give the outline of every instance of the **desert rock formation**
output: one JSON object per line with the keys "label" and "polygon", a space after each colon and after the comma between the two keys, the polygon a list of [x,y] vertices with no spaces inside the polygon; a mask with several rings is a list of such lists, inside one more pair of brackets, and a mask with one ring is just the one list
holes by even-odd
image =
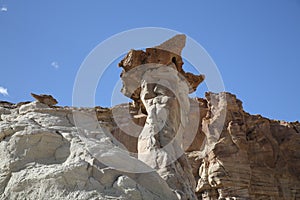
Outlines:
{"label": "desert rock formation", "polygon": [[[164,179],[177,195],[179,199],[196,199],[195,190],[195,181],[192,175],[191,167],[181,146],[184,132],[183,131],[188,124],[188,115],[190,107],[188,94],[196,89],[199,84],[204,80],[204,75],[197,76],[183,71],[182,67],[183,63],[180,55],[186,39],[184,35],[177,35],[160,45],[152,48],[147,48],[146,52],[131,50],[119,65],[124,68],[121,76],[123,83],[123,93],[131,98],[136,102],[139,102],[146,111],[147,115],[145,124],[138,138],[137,147],[138,159],[142,161],[157,171],[160,176]],[[129,82],[128,77],[135,77],[135,80],[141,85],[132,82],[132,78]],[[131,92],[135,95],[130,94]]]}
{"label": "desert rock formation", "polygon": [[[137,153],[137,137],[121,137],[127,134],[119,128],[129,126],[129,121],[142,126],[145,121],[144,115],[129,118],[120,111],[133,109],[132,105],[120,105],[110,109],[97,107],[93,108],[51,107],[37,102],[25,103],[20,106],[6,102],[0,102],[0,174],[0,199],[27,199],[118,199],[174,199],[172,190],[165,181],[157,173],[147,174],[140,174],[128,173],[103,164],[101,157],[95,156],[87,150],[86,145],[80,138],[73,119],[74,112],[90,116],[96,115],[103,130],[96,132],[90,131],[90,137],[98,141],[98,148],[122,165],[125,159],[143,167],[136,157],[129,154],[120,159],[117,153],[124,149]],[[299,159],[300,145],[300,122],[289,123],[282,121],[271,120],[258,115],[251,115],[243,110],[241,102],[234,95],[227,93],[216,94],[208,93],[206,99],[190,99],[191,105],[198,104],[200,108],[200,118],[198,130],[193,142],[186,149],[185,153],[192,168],[194,180],[198,183],[195,189],[199,199],[224,199],[228,198],[243,199],[300,199],[300,163]],[[213,122],[213,118],[219,114],[215,112],[222,103],[224,95],[227,100],[225,125],[219,138],[210,153],[204,149],[209,149],[207,140],[208,128]],[[118,111],[120,120],[117,126],[112,114],[113,109]],[[190,108],[190,118],[199,113]],[[186,132],[193,127],[187,125]]]}
{"label": "desert rock formation", "polygon": [[218,93],[207,92],[204,98],[188,98],[188,93],[194,91],[203,79],[204,75],[191,75],[183,71],[180,53],[184,45],[184,36],[180,35],[156,47],[150,48],[145,51],[131,50],[120,64],[124,69],[121,77],[123,81],[123,93],[133,99],[134,103],[117,105],[112,108],[105,108],[98,106],[94,108],[85,108],[54,106],[58,101],[50,103],[39,98],[32,102],[13,103],[0,101],[0,199],[6,200],[15,199],[87,199],[144,199],[148,200],[159,199],[270,199],[281,200],[300,199],[300,123],[271,120],[259,115],[252,115],[244,111],[241,101],[234,95],[226,92]]}
{"label": "desert rock formation", "polygon": [[[130,161],[133,166],[144,168],[147,166],[132,156],[122,154],[122,146],[118,142],[114,141],[110,133],[114,127],[110,109],[99,108],[95,109],[89,109],[65,107],[50,107],[39,102],[32,102],[19,106],[9,106],[0,104],[0,156],[1,160],[0,165],[0,199],[45,199],[159,199],[163,198],[168,199],[172,199],[176,198],[169,187],[159,175],[155,173],[141,174],[136,174],[120,171],[103,163],[101,159],[110,159],[121,165],[124,160]],[[83,115],[82,119],[87,119],[95,117],[97,112],[102,117],[101,128],[96,132],[88,128],[76,127],[73,119],[74,115]],[[79,133],[82,131],[88,135],[91,142],[90,145],[84,142]],[[92,154],[87,147],[93,148],[93,144],[96,144],[97,155]],[[95,139],[97,143],[92,143]]]}

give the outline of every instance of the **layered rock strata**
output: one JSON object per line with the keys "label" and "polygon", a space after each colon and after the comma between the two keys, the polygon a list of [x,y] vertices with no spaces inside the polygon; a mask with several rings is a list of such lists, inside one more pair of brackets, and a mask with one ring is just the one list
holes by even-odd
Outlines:
{"label": "layered rock strata", "polygon": [[[166,181],[162,179],[157,172],[132,174],[105,164],[104,156],[97,156],[87,148],[87,144],[81,140],[73,119],[74,113],[79,113],[89,116],[96,116],[103,131],[94,131],[86,130],[90,138],[97,141],[97,150],[121,166],[125,163],[130,162],[142,168],[146,167],[133,155],[127,154],[120,157],[118,153],[124,149],[136,153],[138,137],[122,137],[130,127],[132,122],[143,127],[145,120],[145,115],[127,117],[122,111],[135,110],[132,105],[119,105],[111,109],[98,107],[94,108],[52,107],[37,102],[12,104],[8,102],[0,102],[0,199],[31,199],[177,199]],[[198,185],[194,189],[199,199],[300,199],[300,160],[300,122],[291,123],[268,119],[259,115],[251,115],[243,110],[241,101],[229,93],[223,93],[217,94],[207,93],[206,98],[190,99],[190,106],[199,105],[200,110],[190,109],[189,118],[192,119],[200,113],[200,118],[197,127],[198,131],[191,144],[184,136],[185,153],[192,168],[193,176]],[[219,107],[224,106],[224,96],[227,100],[225,123],[219,138],[213,148],[205,147],[209,144],[206,138],[209,133],[207,128],[217,119]],[[191,132],[194,127],[190,125],[185,127],[185,133]],[[114,112],[118,113],[119,122],[116,124]],[[212,149],[209,153],[204,149]]]}
{"label": "layered rock strata", "polygon": [[[216,143],[212,146],[210,151],[188,152],[191,163],[194,163],[194,167],[199,168],[198,174],[199,178],[196,190],[199,199],[228,199],[232,198],[239,199],[296,199],[300,198],[300,163],[299,159],[300,145],[300,141],[299,122],[289,123],[282,121],[271,120],[258,115],[250,115],[243,110],[241,101],[237,99],[234,95],[227,93],[214,94],[207,92],[206,97],[208,104],[208,115],[202,119],[202,130],[205,134],[208,141],[209,136],[213,135],[214,127],[214,121],[223,116],[222,112],[226,111],[226,115],[224,120],[224,124]],[[210,146],[209,141],[205,144]],[[223,102],[226,101],[226,106]],[[222,105],[225,108],[221,109]]]}

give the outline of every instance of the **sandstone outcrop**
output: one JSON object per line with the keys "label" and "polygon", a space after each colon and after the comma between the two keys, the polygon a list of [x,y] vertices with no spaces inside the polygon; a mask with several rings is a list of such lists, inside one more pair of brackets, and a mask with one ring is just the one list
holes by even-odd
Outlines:
{"label": "sandstone outcrop", "polygon": [[[235,95],[228,93],[213,94],[207,92],[206,97],[209,107],[208,115],[202,119],[202,130],[205,134],[207,139],[206,146],[211,146],[208,151],[188,153],[192,162],[198,167],[199,165],[198,184],[196,190],[200,199],[227,199],[231,198],[240,199],[300,199],[300,174],[299,165],[300,139],[299,122],[291,123],[267,119],[259,115],[250,115],[243,110],[241,101],[236,99]],[[214,145],[210,144],[209,137],[214,136],[215,127],[214,123],[216,119],[222,117],[225,110],[224,125],[218,137],[211,139],[217,141]],[[226,99],[226,104],[223,103]]]}
{"label": "sandstone outcrop", "polygon": [[[113,199],[172,199],[176,198],[169,187],[157,173],[137,174],[125,172],[104,164],[101,159],[110,159],[121,165],[124,159],[128,161],[134,166],[144,168],[147,166],[132,156],[122,154],[122,147],[114,143],[113,138],[110,133],[113,123],[111,119],[110,109],[102,109],[101,129],[95,131],[81,127],[76,127],[73,119],[74,115],[83,115],[88,118],[96,116],[95,109],[89,109],[66,107],[50,107],[39,102],[34,102],[18,107],[1,109],[0,128],[0,199]],[[83,132],[89,136],[89,144],[84,142],[79,132]],[[90,152],[93,147],[97,151],[97,155]],[[93,140],[97,140],[97,142],[92,143]],[[154,181],[157,185],[153,185]]]}
{"label": "sandstone outcrop", "polygon": [[[124,69],[121,75],[123,82],[123,94],[133,99],[137,104],[141,104],[146,112],[147,116],[145,124],[141,132],[138,137],[137,146],[138,159],[142,161],[152,168],[155,169],[174,191],[179,199],[197,199],[194,191],[195,185],[195,181],[192,175],[192,170],[182,147],[182,143],[184,133],[183,130],[188,124],[188,115],[190,107],[188,94],[196,90],[197,86],[203,81],[204,75],[194,75],[190,73],[186,73],[182,68],[183,62],[180,55],[186,39],[184,35],[177,35],[160,45],[152,48],[147,48],[146,52],[131,50],[119,65]],[[127,77],[135,77],[134,82],[133,79]]]}
{"label": "sandstone outcrop", "polygon": [[[99,148],[111,153],[112,158],[118,161],[115,150],[121,146],[116,142],[112,143],[114,137],[109,133],[127,134],[118,127],[126,127],[131,120],[143,127],[144,120],[138,122],[137,118],[119,115],[119,125],[114,121],[112,110],[117,109],[129,110],[128,105],[121,105],[111,109],[107,108],[84,109],[68,107],[60,107],[54,108],[38,102],[27,103],[20,106],[6,102],[0,104],[0,166],[0,199],[24,199],[24,195],[29,199],[72,199],[76,197],[80,199],[108,199],[112,198],[127,199],[160,199],[171,199],[171,188],[158,184],[165,182],[157,174],[150,184],[147,177],[141,181],[132,173],[126,173],[105,165],[99,159],[89,152],[79,136],[77,128],[72,120],[74,111],[90,115],[96,111],[102,130],[92,134],[94,138],[102,139],[102,145],[98,144]],[[199,129],[191,147],[186,147],[186,154],[192,167],[194,177],[197,184],[196,190],[199,199],[224,199],[228,198],[245,199],[300,199],[300,168],[299,164],[300,136],[300,122],[289,123],[282,121],[271,120],[258,115],[250,115],[243,110],[241,102],[234,95],[227,93],[219,94],[207,93],[207,99],[191,99],[190,102],[199,104],[201,116]],[[206,148],[209,144],[206,140],[207,129],[213,116],[219,116],[213,111],[222,103],[218,103],[225,95],[227,100],[225,123],[219,138],[213,148]],[[116,137],[126,147],[137,147],[137,137],[130,136],[133,138]],[[159,189],[169,191],[169,195],[162,191],[150,192],[151,185]],[[195,111],[191,108],[189,116],[195,116]],[[127,155],[131,159],[137,159],[133,156]],[[189,125],[186,129],[192,129]],[[208,153],[206,149],[212,149]]]}
{"label": "sandstone outcrop", "polygon": [[[98,148],[110,155],[112,159],[119,160],[115,150],[130,147],[137,153],[137,137],[126,138],[121,136],[127,134],[119,126],[126,130],[131,122],[143,127],[145,120],[145,116],[138,117],[123,115],[123,112],[118,111],[120,120],[118,126],[115,121],[112,110],[131,110],[130,105],[120,105],[111,109],[105,108],[92,108],[52,107],[36,102],[20,105],[4,102],[0,106],[0,199],[30,199],[140,199],[174,199],[172,190],[157,173],[152,172],[152,175],[127,173],[104,164],[86,148],[86,144],[80,139],[77,128],[74,124],[73,118],[74,112],[84,113],[88,116],[96,112],[103,131],[93,132],[90,137],[96,138],[99,143]],[[226,199],[230,198],[241,199],[300,199],[300,164],[299,160],[300,144],[300,122],[289,123],[282,121],[271,120],[258,115],[251,115],[243,110],[241,102],[234,95],[227,93],[215,94],[207,92],[206,99],[190,99],[191,105],[199,103],[201,116],[198,130],[193,142],[186,149],[185,153],[192,168],[193,176],[198,185],[195,189],[198,199]],[[225,96],[227,100],[226,118],[222,132],[213,148],[206,147],[210,143],[206,140],[209,129],[214,117],[219,115],[215,112],[222,103],[220,103]],[[114,140],[113,133],[118,133],[118,141],[124,144],[124,147]],[[125,159],[133,159],[138,162],[135,156],[128,154]],[[195,110],[191,109],[189,116],[197,115]],[[188,125],[185,130],[192,129]],[[208,153],[206,149],[212,149]],[[118,164],[122,165],[123,160]]]}
{"label": "sandstone outcrop", "polygon": [[133,99],[133,103],[116,105],[112,108],[105,108],[98,106],[94,108],[82,108],[54,106],[57,102],[51,95],[34,95],[37,101],[12,103],[0,100],[0,199],[6,200],[41,199],[144,199],[148,200],[157,199],[213,199],[270,199],[281,200],[300,199],[300,123],[271,120],[259,115],[251,115],[243,110],[242,102],[234,95],[226,92],[218,93],[207,92],[204,98],[188,98],[188,94],[197,88],[200,82],[204,79],[203,75],[189,75],[181,69],[183,63],[180,54],[184,44],[185,36],[179,35],[161,45],[141,51],[132,49],[120,63],[124,70],[121,76],[123,83],[123,93]]}

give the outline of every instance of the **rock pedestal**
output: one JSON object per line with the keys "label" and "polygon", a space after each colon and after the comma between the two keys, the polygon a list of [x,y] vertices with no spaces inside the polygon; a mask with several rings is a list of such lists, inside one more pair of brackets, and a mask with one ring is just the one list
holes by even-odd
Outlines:
{"label": "rock pedestal", "polygon": [[194,191],[195,185],[190,166],[182,148],[183,141],[184,130],[187,125],[190,106],[189,101],[188,94],[194,91],[204,78],[203,74],[198,76],[185,72],[182,68],[183,63],[180,54],[182,49],[185,45],[185,35],[177,35],[159,46],[146,49],[146,52],[131,50],[119,65],[124,69],[121,75],[123,82],[123,93],[134,100],[138,106],[142,107],[141,112],[147,113],[147,118],[143,129],[138,138],[138,143],[137,147],[139,159],[157,171],[160,175],[174,191],[180,199],[197,199]]}

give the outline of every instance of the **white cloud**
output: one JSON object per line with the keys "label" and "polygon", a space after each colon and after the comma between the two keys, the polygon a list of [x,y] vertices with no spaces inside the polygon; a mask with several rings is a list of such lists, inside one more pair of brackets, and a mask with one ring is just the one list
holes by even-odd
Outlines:
{"label": "white cloud", "polygon": [[0,94],[5,95],[3,96],[8,96],[8,93],[7,88],[1,87],[0,85]]}
{"label": "white cloud", "polygon": [[8,10],[9,9],[5,6],[2,6],[0,10],[2,11],[0,12],[7,12]]}
{"label": "white cloud", "polygon": [[51,66],[52,66],[56,69],[60,68],[59,67],[59,64],[55,61],[54,60],[51,64]]}

